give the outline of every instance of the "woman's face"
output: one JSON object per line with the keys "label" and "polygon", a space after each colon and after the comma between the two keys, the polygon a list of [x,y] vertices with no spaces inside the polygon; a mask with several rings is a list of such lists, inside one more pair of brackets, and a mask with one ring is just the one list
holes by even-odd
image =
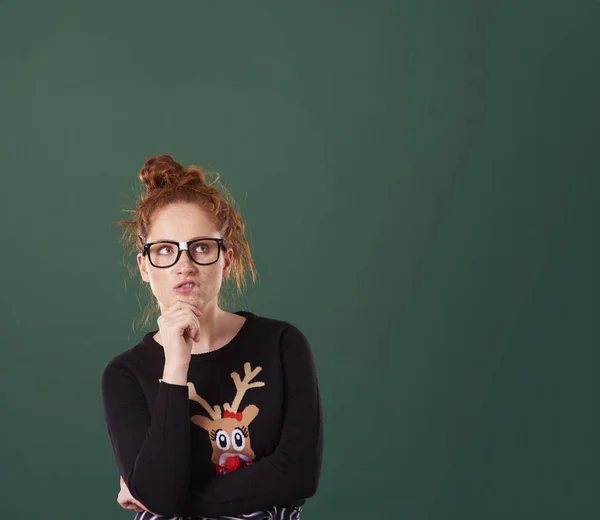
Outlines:
{"label": "woman's face", "polygon": [[[216,304],[223,277],[228,274],[234,250],[227,249],[227,251],[221,250],[218,262],[208,265],[198,265],[189,258],[187,251],[182,251],[178,260],[172,267],[158,268],[152,265],[147,256],[138,253],[137,260],[142,279],[150,284],[153,293],[158,301],[162,313],[177,300],[192,303],[202,309],[207,305]],[[173,203],[157,211],[153,214],[146,242],[165,240],[185,242],[198,238],[222,238],[212,221],[199,205],[191,203]],[[185,280],[194,280],[197,285],[190,291],[184,294],[176,292],[173,288]]]}

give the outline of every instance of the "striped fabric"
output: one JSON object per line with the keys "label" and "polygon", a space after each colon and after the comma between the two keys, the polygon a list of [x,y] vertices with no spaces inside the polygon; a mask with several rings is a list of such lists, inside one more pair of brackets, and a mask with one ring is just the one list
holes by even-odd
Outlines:
{"label": "striped fabric", "polygon": [[183,517],[179,516],[165,517],[154,515],[146,511],[141,513],[137,513],[133,520],[300,520],[301,506],[289,507],[275,506],[269,509],[237,516],[202,517]]}

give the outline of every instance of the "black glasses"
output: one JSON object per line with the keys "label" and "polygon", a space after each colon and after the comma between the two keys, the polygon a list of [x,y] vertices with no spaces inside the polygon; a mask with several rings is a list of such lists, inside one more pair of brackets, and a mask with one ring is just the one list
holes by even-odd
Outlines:
{"label": "black glasses", "polygon": [[209,265],[215,263],[219,260],[221,248],[225,248],[224,243],[224,239],[218,238],[200,238],[188,242],[164,241],[152,242],[143,244],[143,249],[142,254],[147,255],[152,266],[159,268],[165,268],[170,267],[177,263],[183,250],[186,250],[190,259],[195,263],[201,265]]}

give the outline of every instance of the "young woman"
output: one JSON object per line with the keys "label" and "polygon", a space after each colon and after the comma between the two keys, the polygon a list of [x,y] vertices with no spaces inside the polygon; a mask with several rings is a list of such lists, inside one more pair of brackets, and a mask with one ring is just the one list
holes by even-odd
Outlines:
{"label": "young woman", "polygon": [[244,230],[244,224],[227,191],[206,183],[204,171],[192,166],[185,168],[166,154],[148,159],[138,175],[148,190],[140,198],[130,220],[118,221],[124,228],[124,239],[137,253],[137,261],[142,281],[148,284],[157,303],[158,329],[148,332],[138,344],[114,357],[102,371],[101,388],[104,415],[121,480],[118,502],[124,508],[137,511],[136,520],[166,517],[178,519],[219,518],[299,518],[303,503],[316,492],[321,468],[323,437],[322,414],[315,367],[309,343],[303,333],[291,323],[240,310],[232,313],[222,309],[223,287],[230,280],[239,293],[243,291],[247,274],[257,277]]}

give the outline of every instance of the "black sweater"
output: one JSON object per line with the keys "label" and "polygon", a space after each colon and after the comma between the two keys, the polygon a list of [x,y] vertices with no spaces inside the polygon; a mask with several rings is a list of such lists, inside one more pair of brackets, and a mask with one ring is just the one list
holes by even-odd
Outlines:
{"label": "black sweater", "polygon": [[278,505],[300,505],[316,492],[321,468],[323,441],[322,413],[315,367],[309,343],[301,331],[289,322],[258,316],[248,311],[238,311],[246,320],[237,335],[222,348],[203,354],[193,354],[188,371],[188,386],[174,385],[161,381],[165,361],[163,347],[153,339],[156,330],[147,333],[139,343],[112,359],[102,372],[101,387],[104,415],[119,471],[133,496],[153,512],[165,516],[216,516],[248,513]]}

